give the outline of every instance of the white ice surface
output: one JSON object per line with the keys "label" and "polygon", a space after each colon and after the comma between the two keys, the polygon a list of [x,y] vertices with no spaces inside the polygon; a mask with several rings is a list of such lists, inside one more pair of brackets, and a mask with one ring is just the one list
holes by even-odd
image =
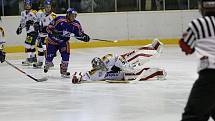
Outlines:
{"label": "white ice surface", "polygon": [[[165,47],[164,51],[159,58],[154,59],[146,65],[157,67],[163,67],[167,72],[167,80],[161,81],[158,80],[141,82],[137,84],[106,84],[98,83],[72,84],[70,79],[64,79],[60,77],[59,70],[60,56],[56,57],[54,62],[56,66],[45,75],[42,69],[33,69],[30,67],[25,67],[21,66],[21,60],[8,60],[29,74],[37,78],[48,76],[48,81],[40,83],[34,81],[5,63],[0,64],[0,121],[179,121],[188,97],[191,86],[197,77],[196,68],[196,60],[195,56],[186,56],[180,52],[180,49],[176,47]],[[96,56],[103,56],[104,54],[111,53],[119,54],[126,51],[131,50],[136,47],[117,47],[115,48],[78,49],[71,50],[71,57],[69,69],[71,73],[83,71],[90,69],[90,60]]]}

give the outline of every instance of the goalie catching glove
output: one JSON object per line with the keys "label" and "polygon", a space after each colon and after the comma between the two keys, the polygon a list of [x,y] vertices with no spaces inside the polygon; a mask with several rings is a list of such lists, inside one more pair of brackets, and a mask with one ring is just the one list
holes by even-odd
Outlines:
{"label": "goalie catching glove", "polygon": [[72,83],[75,84],[80,84],[82,80],[82,76],[80,71],[79,75],[76,71],[73,75],[72,79]]}

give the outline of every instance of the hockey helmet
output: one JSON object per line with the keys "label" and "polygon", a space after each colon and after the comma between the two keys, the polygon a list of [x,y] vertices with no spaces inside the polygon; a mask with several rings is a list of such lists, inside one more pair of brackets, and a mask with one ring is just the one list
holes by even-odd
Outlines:
{"label": "hockey helmet", "polygon": [[24,4],[27,5],[33,6],[32,5],[32,1],[30,0],[24,0]]}
{"label": "hockey helmet", "polygon": [[50,0],[45,0],[43,4],[45,6],[52,5],[52,1]]}
{"label": "hockey helmet", "polygon": [[49,13],[52,11],[52,5],[51,0],[45,0],[43,4],[44,7],[46,12]]}
{"label": "hockey helmet", "polygon": [[30,10],[32,6],[32,1],[30,0],[24,0],[24,4],[25,10]]}
{"label": "hockey helmet", "polygon": [[99,70],[104,70],[102,71],[106,70],[107,70],[107,69],[104,63],[99,57],[97,57],[93,58],[93,60],[91,62],[93,70],[94,69]]}
{"label": "hockey helmet", "polygon": [[202,15],[205,16],[215,16],[215,0],[199,0],[199,9]]}
{"label": "hockey helmet", "polygon": [[77,11],[73,8],[68,8],[66,12],[66,14],[76,14],[77,16]]}

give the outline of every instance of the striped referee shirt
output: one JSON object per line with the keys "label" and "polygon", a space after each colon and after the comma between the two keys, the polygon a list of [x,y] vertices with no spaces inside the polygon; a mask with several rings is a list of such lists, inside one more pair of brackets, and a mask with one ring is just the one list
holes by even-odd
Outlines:
{"label": "striped referee shirt", "polygon": [[[215,70],[215,17],[213,16],[208,16],[196,19],[195,19],[190,22],[186,31],[184,35],[183,33],[183,39],[182,39],[187,46],[189,46],[193,51],[194,49],[197,55],[200,59],[203,57],[209,58],[208,60],[209,62],[207,63],[209,63],[206,68],[214,68]],[[202,67],[201,63],[200,61],[200,67],[201,65]],[[200,70],[202,70],[201,68]]]}

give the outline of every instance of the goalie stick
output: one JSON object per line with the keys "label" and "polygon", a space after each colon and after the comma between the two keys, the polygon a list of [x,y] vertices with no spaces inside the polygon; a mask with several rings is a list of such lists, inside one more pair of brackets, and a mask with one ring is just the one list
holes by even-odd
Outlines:
{"label": "goalie stick", "polygon": [[49,80],[45,77],[38,79],[28,74],[14,65],[8,61],[6,59],[5,61],[6,63],[14,68],[20,72],[24,74],[30,78],[37,82],[41,82]]}
{"label": "goalie stick", "polygon": [[83,81],[80,83],[108,83],[106,84],[110,83],[117,84],[121,84],[124,83],[122,84],[129,83],[129,81],[125,80],[105,80],[103,81]]}

